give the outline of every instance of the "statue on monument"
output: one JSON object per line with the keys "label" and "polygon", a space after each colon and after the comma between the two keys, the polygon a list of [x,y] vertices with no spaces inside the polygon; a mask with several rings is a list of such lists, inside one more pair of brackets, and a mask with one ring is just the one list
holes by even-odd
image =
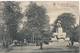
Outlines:
{"label": "statue on monument", "polygon": [[61,22],[62,21],[58,20],[57,25],[59,27],[61,27]]}
{"label": "statue on monument", "polygon": [[66,37],[66,32],[63,32],[63,28],[61,26],[61,22],[62,21],[58,20],[56,32],[52,34],[58,39],[65,39]]}

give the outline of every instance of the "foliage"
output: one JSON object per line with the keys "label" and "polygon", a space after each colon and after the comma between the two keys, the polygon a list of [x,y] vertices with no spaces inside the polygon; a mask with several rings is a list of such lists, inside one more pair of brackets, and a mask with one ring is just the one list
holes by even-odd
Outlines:
{"label": "foliage", "polygon": [[4,12],[3,10],[5,23],[7,25],[8,33],[9,33],[11,38],[14,39],[16,39],[17,32],[18,22],[22,16],[22,13],[21,15],[20,10],[19,3],[12,1],[8,1],[4,2]]}
{"label": "foliage", "polygon": [[80,26],[78,26],[74,28],[72,39],[74,39],[72,40],[78,42],[79,40],[80,30]]}
{"label": "foliage", "polygon": [[36,3],[32,2],[31,2],[29,6],[29,8],[26,12],[27,20],[27,30],[30,34],[28,35],[32,35],[33,40],[37,41],[38,40],[42,40],[46,37],[49,38],[49,20],[47,15],[46,14],[46,9],[42,6],[38,6]]}

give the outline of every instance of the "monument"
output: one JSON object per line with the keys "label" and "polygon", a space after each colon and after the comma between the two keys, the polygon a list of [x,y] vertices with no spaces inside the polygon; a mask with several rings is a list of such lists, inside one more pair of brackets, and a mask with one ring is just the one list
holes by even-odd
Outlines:
{"label": "monument", "polygon": [[[61,26],[61,21],[58,21],[57,26],[56,32],[54,33],[53,34],[53,35],[55,38],[56,39],[58,40],[63,39],[65,40],[66,36],[66,32],[63,32],[63,28]],[[53,38],[52,38],[53,41],[55,39]]]}
{"label": "monument", "polygon": [[68,38],[66,36],[66,32],[64,32],[62,26],[61,25],[61,21],[59,20],[57,24],[57,28],[55,33],[53,33],[53,37],[51,38],[51,42],[53,42],[49,44],[52,45],[59,46],[60,47],[69,45],[69,41],[70,40],[66,41]]}

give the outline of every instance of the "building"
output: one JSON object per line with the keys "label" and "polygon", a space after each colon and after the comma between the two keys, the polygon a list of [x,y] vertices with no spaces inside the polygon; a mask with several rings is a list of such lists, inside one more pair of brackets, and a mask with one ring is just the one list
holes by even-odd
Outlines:
{"label": "building", "polygon": [[[48,1],[42,1],[44,2],[40,1],[41,2],[36,1],[34,1],[38,4],[36,5],[43,6],[46,8],[47,13],[45,13],[49,16],[50,22],[49,22],[51,25],[54,24],[54,23],[58,16],[64,13],[72,13],[75,17],[76,22],[75,26],[79,25],[79,2],[77,1],[68,1],[70,2],[66,1],[55,1],[49,2],[51,1],[46,2]],[[21,1],[23,2],[20,2],[20,6],[22,9],[22,13],[25,13],[26,8],[27,9],[30,2],[26,1],[28,2]],[[26,16],[26,18],[27,18],[27,17]],[[25,18],[24,17],[24,19],[25,19]]]}

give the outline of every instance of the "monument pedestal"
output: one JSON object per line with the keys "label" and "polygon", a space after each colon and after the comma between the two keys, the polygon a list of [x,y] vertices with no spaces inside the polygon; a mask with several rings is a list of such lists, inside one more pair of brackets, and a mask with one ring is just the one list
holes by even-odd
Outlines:
{"label": "monument pedestal", "polygon": [[58,39],[58,42],[64,42],[66,40],[62,39]]}
{"label": "monument pedestal", "polygon": [[67,41],[63,39],[60,39],[56,40],[52,40],[54,41],[48,44],[51,45],[53,46],[51,47],[65,47],[69,45],[69,41]]}

